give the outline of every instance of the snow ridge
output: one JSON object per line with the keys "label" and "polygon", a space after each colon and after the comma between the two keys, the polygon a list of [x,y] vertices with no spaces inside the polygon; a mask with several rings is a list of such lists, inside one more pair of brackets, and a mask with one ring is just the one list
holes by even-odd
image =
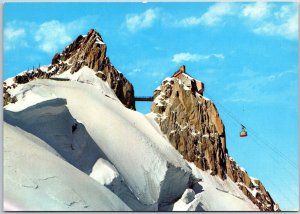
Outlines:
{"label": "snow ridge", "polygon": [[[4,157],[5,163],[6,184],[5,197],[8,202],[13,202],[18,197],[17,210],[49,210],[58,211],[75,210],[79,211],[86,210],[94,211],[115,210],[121,211],[131,209],[137,211],[192,210],[196,211],[207,210],[230,209],[214,203],[207,198],[219,195],[223,198],[230,197],[229,201],[241,200],[227,193],[214,189],[215,182],[208,184],[212,178],[183,159],[162,133],[154,120],[154,115],[150,114],[146,116],[126,108],[122,104],[116,97],[112,89],[102,80],[98,81],[95,73],[84,66],[71,81],[35,80],[11,89],[11,93],[18,97],[18,101],[4,106],[4,118],[6,126],[4,143],[6,152]],[[26,157],[38,153],[39,168],[32,163],[33,169],[27,167],[19,168],[13,173],[8,166],[18,164],[15,156]],[[91,188],[75,190],[76,194],[71,191],[59,192],[65,182],[73,177],[78,177],[79,172],[82,181],[76,179],[70,184],[70,188],[80,187],[87,183]],[[230,210],[257,210],[254,206],[246,199]],[[23,147],[19,147],[20,142],[14,139],[19,135],[29,137]],[[34,197],[46,194],[47,202],[36,204],[39,200]],[[84,195],[89,195],[91,191],[99,196],[88,200]],[[8,153],[16,147],[20,148],[20,152]],[[238,188],[234,185],[235,194],[242,195]],[[35,181],[41,178],[48,182],[44,184]],[[28,182],[22,174],[30,176],[32,181]],[[78,97],[84,97],[84,102],[79,102]],[[28,193],[33,200],[29,202],[27,198]],[[46,161],[41,161],[43,155],[47,157]],[[61,173],[66,167],[69,173]],[[17,183],[12,179],[20,177]],[[32,191],[40,191],[35,196]],[[106,198],[98,199],[104,194]],[[29,148],[37,147],[37,151]],[[21,184],[18,188],[11,188]],[[94,189],[93,185],[100,186]],[[51,166],[54,161],[56,166]],[[32,161],[38,160],[32,157]],[[49,192],[50,188],[54,190]]]}
{"label": "snow ridge", "polygon": [[[123,183],[120,189],[126,189],[131,201],[131,208],[158,210],[160,205],[171,203],[180,196],[187,187],[191,173],[190,169],[178,154],[176,150],[161,136],[144,115],[125,108],[116,97],[114,93],[104,81],[94,81],[95,74],[84,68],[87,73],[78,75],[77,81],[34,80],[11,90],[13,94],[19,94],[17,103],[9,103],[4,110],[4,120],[8,123],[18,127],[27,132],[36,136],[50,146],[66,161],[99,182],[99,185],[111,185],[120,173]],[[96,173],[100,159],[105,166],[110,168],[112,175],[108,177]],[[78,97],[85,97],[85,102],[78,102]],[[134,147],[136,151],[134,156],[129,155]],[[176,183],[177,189],[169,188]],[[117,126],[118,135],[113,134]],[[36,98],[43,95],[43,101]],[[30,106],[30,102],[38,104]],[[44,95],[44,91],[49,92]]]}

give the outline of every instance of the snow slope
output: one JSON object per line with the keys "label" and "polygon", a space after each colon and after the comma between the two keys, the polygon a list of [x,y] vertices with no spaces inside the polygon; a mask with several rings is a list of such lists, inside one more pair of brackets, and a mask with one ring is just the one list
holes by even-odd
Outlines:
{"label": "snow slope", "polygon": [[218,176],[213,176],[206,172],[199,169],[192,163],[187,163],[191,166],[194,177],[200,180],[200,181],[196,183],[185,191],[181,198],[174,204],[173,211],[201,211],[205,210],[222,211],[259,211],[258,207],[251,202],[242,192],[234,182],[229,178],[225,180],[220,179]]}
{"label": "snow slope", "polygon": [[53,149],[49,149],[44,142],[32,135],[16,127],[4,123],[4,203],[4,210],[13,211],[88,211],[101,210],[106,211],[131,210],[120,199],[104,186],[100,185],[94,180],[59,157]]}
{"label": "snow slope", "polygon": [[[19,207],[23,210],[126,210],[130,209],[137,210],[172,210],[256,210],[255,206],[247,200],[239,199],[231,194],[243,195],[237,186],[232,187],[230,181],[225,183],[196,170],[187,163],[162,134],[152,116],[133,111],[124,107],[107,83],[98,78],[93,70],[84,67],[74,74],[66,72],[56,78],[70,79],[70,81],[61,81],[42,79],[35,80],[25,84],[20,84],[14,89],[10,89],[11,95],[17,97],[18,102],[8,104],[4,109],[4,121],[11,125],[6,125],[4,143],[6,151],[4,157],[5,165],[4,170],[6,186],[4,197],[9,202],[16,199],[21,203]],[[24,176],[25,186],[13,180],[20,176]],[[203,177],[203,182],[191,184],[199,174]],[[20,136],[27,136],[26,143],[22,144],[20,140]],[[90,194],[91,198],[87,199],[85,194]],[[15,156],[9,151],[16,150]],[[198,192],[200,185],[204,191]],[[224,201],[227,205],[218,205]],[[29,194],[33,201],[27,199]],[[18,171],[13,171],[15,165]],[[213,188],[217,184],[219,189]],[[24,163],[29,165],[24,168]],[[218,203],[213,203],[216,198]],[[234,204],[229,207],[229,202]],[[41,202],[43,196],[45,201]],[[26,180],[28,175],[30,179]]]}
{"label": "snow slope", "polygon": [[[37,136],[54,148],[69,162],[86,173],[90,173],[95,162],[101,157],[110,161],[122,176],[129,188],[140,202],[145,205],[154,205],[157,210],[160,203],[170,203],[180,196],[187,187],[191,173],[190,169],[178,153],[151,125],[145,116],[124,107],[107,84],[95,76],[94,71],[86,67],[79,72],[77,81],[34,80],[24,85],[20,85],[11,93],[17,97],[18,103],[7,105],[4,111],[4,120]],[[41,96],[44,101],[32,106],[28,104]],[[72,134],[72,126],[76,123],[78,128]],[[178,188],[168,188],[174,185]],[[94,145],[97,144],[98,152]]]}

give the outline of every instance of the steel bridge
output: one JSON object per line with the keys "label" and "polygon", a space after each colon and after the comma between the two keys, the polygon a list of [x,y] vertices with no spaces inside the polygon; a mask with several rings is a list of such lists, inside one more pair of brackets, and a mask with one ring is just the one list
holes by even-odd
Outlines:
{"label": "steel bridge", "polygon": [[153,96],[137,96],[136,98],[135,96],[135,101],[145,101],[152,102],[153,100]]}

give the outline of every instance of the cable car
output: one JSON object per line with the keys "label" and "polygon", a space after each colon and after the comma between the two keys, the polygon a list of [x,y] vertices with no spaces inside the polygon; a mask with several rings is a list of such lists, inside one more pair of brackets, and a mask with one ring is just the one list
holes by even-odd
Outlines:
{"label": "cable car", "polygon": [[247,135],[246,127],[241,124],[242,128],[240,132],[240,137],[246,137]]}

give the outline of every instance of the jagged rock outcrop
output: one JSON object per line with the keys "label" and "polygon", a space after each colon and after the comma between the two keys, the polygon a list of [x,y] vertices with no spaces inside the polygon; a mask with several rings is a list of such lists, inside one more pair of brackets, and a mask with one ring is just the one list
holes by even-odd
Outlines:
{"label": "jagged rock outcrop", "polygon": [[194,162],[197,167],[203,170],[210,170],[212,175],[216,175],[224,179],[228,177],[238,184],[239,187],[247,197],[263,211],[269,211],[280,210],[259,180],[251,178],[246,171],[239,167],[233,159],[229,156],[226,145],[225,127],[213,102],[201,95],[202,91],[193,86],[194,79],[183,71],[179,76],[177,71],[171,78],[165,79],[159,87],[155,91],[151,111],[156,114],[155,119],[159,125],[162,131],[168,138],[171,144],[182,154],[184,158],[191,162]]}
{"label": "jagged rock outcrop", "polygon": [[239,187],[245,195],[263,211],[280,211],[279,207],[274,201],[269,193],[265,188],[261,182],[257,179],[250,177],[246,171],[242,168],[238,166],[236,162],[227,154],[226,157],[226,166],[227,174],[233,181],[237,183]]}
{"label": "jagged rock outcrop", "polygon": [[23,73],[14,77],[12,85],[4,84],[3,88],[5,92],[3,93],[4,105],[10,103],[11,99],[8,91],[9,87],[16,87],[16,84],[24,84],[36,78],[49,78],[55,75],[61,74],[65,72],[75,73],[84,66],[87,66],[95,71],[97,76],[103,80],[108,82],[109,86],[113,89],[120,101],[128,108],[135,110],[134,91],[132,84],[112,65],[109,59],[106,55],[107,46],[103,41],[99,33],[92,29],[91,29],[86,36],[79,36],[68,46],[63,50],[61,54],[56,53],[52,59],[51,65],[41,68],[34,69]]}

